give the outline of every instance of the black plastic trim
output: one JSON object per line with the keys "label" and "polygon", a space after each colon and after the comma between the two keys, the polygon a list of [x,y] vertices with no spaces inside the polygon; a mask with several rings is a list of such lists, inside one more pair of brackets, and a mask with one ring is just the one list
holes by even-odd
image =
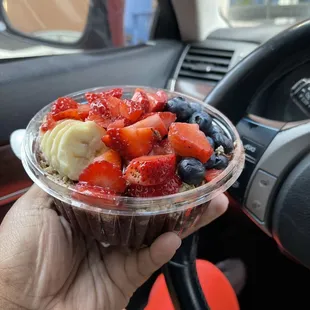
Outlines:
{"label": "black plastic trim", "polygon": [[198,239],[198,233],[195,233],[184,239],[181,246],[173,258],[163,267],[166,282],[174,305],[175,309],[180,310],[210,310],[200,285],[196,269],[196,259]]}

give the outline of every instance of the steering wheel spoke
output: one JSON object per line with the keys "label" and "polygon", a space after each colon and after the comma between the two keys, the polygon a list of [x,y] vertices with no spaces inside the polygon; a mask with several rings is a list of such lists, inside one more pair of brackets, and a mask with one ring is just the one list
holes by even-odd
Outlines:
{"label": "steering wheel spoke", "polygon": [[[303,156],[309,151],[310,129],[310,121],[306,121],[291,123],[284,123],[274,122],[260,118],[248,116],[240,121],[237,127],[242,138],[244,144],[246,155],[246,162],[244,171],[240,178],[229,191],[231,195],[242,203],[242,207],[245,213],[264,231],[270,236],[272,235],[270,222],[272,217],[272,206],[275,200],[278,187],[282,184],[287,175],[298,161]],[[256,144],[259,140],[260,144]]]}

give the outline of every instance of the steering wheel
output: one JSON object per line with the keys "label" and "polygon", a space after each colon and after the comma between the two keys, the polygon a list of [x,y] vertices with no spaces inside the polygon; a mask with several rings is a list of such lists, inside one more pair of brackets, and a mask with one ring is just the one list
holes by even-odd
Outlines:
{"label": "steering wheel", "polygon": [[[310,120],[288,123],[276,122],[244,113],[249,108],[253,97],[287,73],[310,60],[310,19],[284,31],[262,45],[230,71],[217,85],[204,101],[215,107],[225,114],[236,125],[245,147],[246,155],[246,162],[244,170],[240,178],[229,191],[230,195],[241,203],[243,211],[267,234],[275,239],[281,249],[289,256],[309,269],[310,267]],[[176,309],[184,309],[200,310],[209,309],[199,284],[195,267],[197,236],[191,236],[185,240],[175,256],[164,268],[164,273],[170,294]],[[298,92],[306,91],[294,89]]]}

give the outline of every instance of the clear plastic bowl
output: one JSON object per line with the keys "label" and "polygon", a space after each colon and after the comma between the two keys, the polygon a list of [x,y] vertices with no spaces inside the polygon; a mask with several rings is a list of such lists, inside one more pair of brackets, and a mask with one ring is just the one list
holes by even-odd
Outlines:
{"label": "clear plastic bowl", "polygon": [[[72,185],[64,183],[45,171],[40,164],[40,153],[38,139],[40,126],[44,117],[50,110],[52,103],[46,106],[35,115],[28,125],[22,147],[22,161],[26,171],[30,177],[37,185],[54,198],[56,210],[65,217],[75,230],[88,236],[93,237],[106,246],[112,245],[131,249],[135,249],[150,245],[158,236],[166,232],[171,231],[181,234],[191,227],[200,217],[212,199],[221,193],[225,192],[239,177],[243,169],[245,156],[241,140],[234,126],[224,115],[214,108],[198,100],[176,92],[165,91],[169,97],[182,96],[186,98],[191,102],[196,102],[202,105],[204,111],[208,112],[213,118],[215,123],[223,129],[228,137],[234,141],[235,147],[232,158],[227,168],[218,176],[210,182],[194,189],[167,196],[148,198],[136,198],[121,196],[113,197],[109,196],[100,199],[79,194]],[[85,92],[97,92],[106,91],[116,87],[123,89],[124,98],[131,98],[136,88],[142,88],[149,92],[155,92],[159,89],[136,86],[111,86],[85,90],[67,95],[80,103],[86,103]]]}

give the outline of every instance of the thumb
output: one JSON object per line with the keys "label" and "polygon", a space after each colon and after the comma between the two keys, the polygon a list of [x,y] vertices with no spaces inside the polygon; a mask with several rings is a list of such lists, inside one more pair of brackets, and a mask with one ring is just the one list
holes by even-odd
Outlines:
{"label": "thumb", "polygon": [[181,240],[176,234],[172,233],[165,233],[156,239],[154,243],[148,248],[143,249],[136,253],[134,253],[127,258],[126,262],[127,266],[125,266],[126,271],[127,275],[131,282],[137,287],[141,286],[152,274],[170,260],[174,255],[176,251],[181,245]]}

